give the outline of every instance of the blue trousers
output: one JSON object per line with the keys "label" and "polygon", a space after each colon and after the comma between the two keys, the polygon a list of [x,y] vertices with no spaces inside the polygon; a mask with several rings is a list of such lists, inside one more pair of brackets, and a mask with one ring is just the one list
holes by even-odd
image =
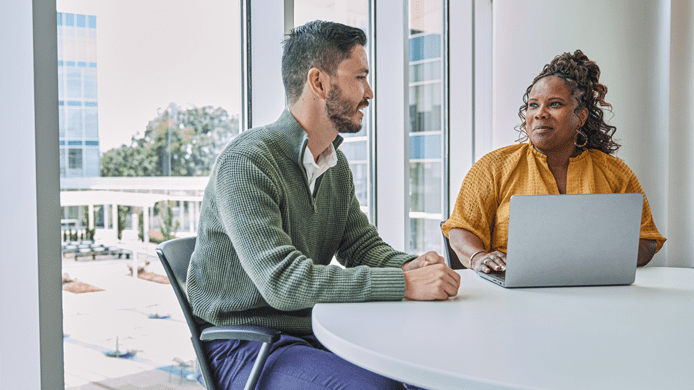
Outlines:
{"label": "blue trousers", "polygon": [[[406,389],[402,383],[376,374],[353,364],[339,357],[322,346],[314,336],[295,336],[283,334],[273,346],[258,381],[256,389],[305,390],[339,390],[346,389],[369,390],[401,390]],[[243,389],[261,345],[260,341],[216,340],[207,344],[208,351],[213,371],[217,379],[220,389],[229,390]]]}

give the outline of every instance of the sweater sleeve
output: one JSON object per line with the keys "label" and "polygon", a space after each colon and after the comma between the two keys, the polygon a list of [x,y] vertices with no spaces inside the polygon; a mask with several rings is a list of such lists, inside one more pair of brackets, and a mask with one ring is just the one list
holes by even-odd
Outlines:
{"label": "sweater sleeve", "polygon": [[320,302],[355,302],[371,300],[398,300],[404,297],[404,276],[400,269],[392,269],[388,272],[379,272],[377,277],[372,277],[372,272],[367,266],[345,269],[335,266],[316,264],[293,246],[291,238],[284,230],[281,210],[282,196],[277,184],[272,178],[272,166],[258,158],[253,162],[250,157],[239,155],[227,155],[223,160],[219,160],[211,179],[214,183],[216,195],[215,201],[219,210],[220,218],[236,252],[241,266],[265,301],[275,309],[287,311],[309,308]]}
{"label": "sweater sleeve", "polygon": [[359,202],[355,194],[353,181],[350,171],[350,204],[344,234],[336,257],[340,263],[349,268],[364,265],[374,268],[371,273],[383,272],[377,268],[401,268],[403,264],[417,257],[396,250],[382,240],[375,227],[369,223],[367,216],[362,212]]}

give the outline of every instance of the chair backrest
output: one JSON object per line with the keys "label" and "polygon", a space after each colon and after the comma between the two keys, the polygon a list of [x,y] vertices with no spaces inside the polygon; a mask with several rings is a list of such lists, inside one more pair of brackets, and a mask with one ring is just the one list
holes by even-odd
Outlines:
{"label": "chair backrest", "polygon": [[191,338],[205,383],[208,390],[215,390],[215,384],[209,364],[207,360],[207,354],[203,344],[200,340],[201,324],[194,316],[186,292],[186,288],[187,272],[191,257],[195,247],[196,237],[192,237],[180,238],[167,241],[157,246],[156,251],[170,281],[180,305],[191,333]]}
{"label": "chair backrest", "polygon": [[[450,268],[455,269],[466,269],[466,267],[462,265],[456,253],[452,248],[449,240],[443,232],[442,233],[446,248],[445,255],[446,260]],[[441,220],[440,227],[446,222]]]}

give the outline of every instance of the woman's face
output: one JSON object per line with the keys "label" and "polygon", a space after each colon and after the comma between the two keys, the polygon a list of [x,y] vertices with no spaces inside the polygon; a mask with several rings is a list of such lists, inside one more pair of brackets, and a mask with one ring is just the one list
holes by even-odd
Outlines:
{"label": "woman's face", "polygon": [[530,92],[527,105],[526,120],[526,127],[528,135],[533,145],[544,154],[555,153],[565,153],[570,156],[575,150],[574,138],[577,130],[586,121],[588,114],[587,107],[580,111],[578,115],[574,112],[578,103],[572,96],[571,90],[561,78],[554,76],[548,76],[537,81]]}

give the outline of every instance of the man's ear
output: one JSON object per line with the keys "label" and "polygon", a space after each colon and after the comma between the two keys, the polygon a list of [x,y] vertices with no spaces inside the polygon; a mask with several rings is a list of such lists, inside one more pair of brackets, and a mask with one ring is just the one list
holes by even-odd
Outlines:
{"label": "man's ear", "polygon": [[328,93],[328,87],[329,79],[328,75],[324,72],[316,68],[312,68],[308,73],[307,78],[308,85],[312,93],[317,97],[324,100]]}

